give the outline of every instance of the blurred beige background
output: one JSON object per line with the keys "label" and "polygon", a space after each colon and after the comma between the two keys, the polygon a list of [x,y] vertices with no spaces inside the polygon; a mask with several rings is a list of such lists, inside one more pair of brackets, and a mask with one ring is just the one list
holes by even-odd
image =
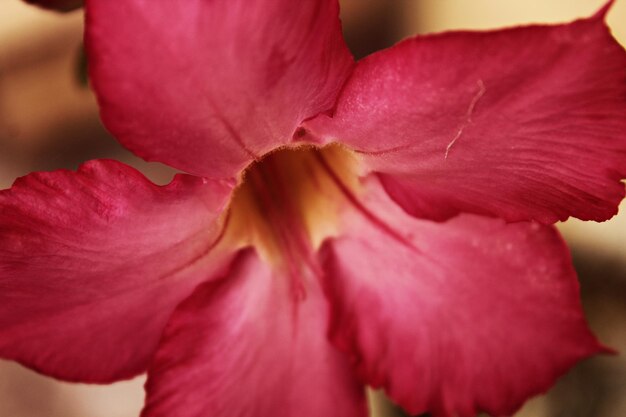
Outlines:
{"label": "blurred beige background", "polygon": [[[46,12],[23,4],[18,0],[0,0],[0,188],[8,188],[14,179],[31,171],[75,167],[82,161],[95,158],[112,157],[135,165],[157,182],[166,183],[172,172],[158,164],[146,163],[124,151],[101,127],[92,93],[77,81],[82,33],[82,15],[80,11],[64,15]],[[590,15],[603,4],[605,0],[344,0],[342,13],[347,38],[354,52],[360,57],[412,34],[453,29],[487,29],[533,22],[561,22]],[[591,325],[605,343],[626,352],[626,205],[622,205],[622,215],[602,224],[571,221],[561,226],[571,246],[581,278],[584,303]],[[138,417],[143,398],[142,378],[107,386],[71,385],[45,378],[12,363],[0,361],[0,417]],[[618,356],[593,359],[578,366],[547,395],[531,400],[515,417],[626,417],[626,358]],[[626,45],[626,0],[618,0],[608,19],[616,37]],[[377,416],[402,415],[377,395],[372,407]]]}

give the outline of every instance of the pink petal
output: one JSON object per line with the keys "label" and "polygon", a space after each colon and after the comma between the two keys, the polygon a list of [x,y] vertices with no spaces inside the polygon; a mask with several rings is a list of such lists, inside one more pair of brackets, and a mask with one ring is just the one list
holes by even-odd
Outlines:
{"label": "pink petal", "polygon": [[353,377],[347,359],[329,343],[326,337],[328,315],[327,304],[315,279],[303,278],[307,292],[305,298],[298,298],[292,290],[290,278],[285,274],[272,269],[250,250],[241,254],[227,278],[220,282],[204,284],[177,309],[166,329],[148,378],[146,407],[142,413],[143,417],[175,416],[180,417],[228,416],[251,417],[346,417],[367,416],[363,388]]}
{"label": "pink petal", "polygon": [[11,189],[0,193],[0,357],[16,360],[39,371],[62,379],[90,382],[105,382],[133,376],[144,371],[155,350],[161,332],[176,305],[190,293],[199,282],[209,279],[228,261],[228,255],[212,250],[221,230],[216,221],[230,190],[226,185],[189,176],[178,175],[168,186],[157,187],[132,168],[113,161],[91,161],[75,172],[65,171],[32,174],[18,180]]}
{"label": "pink petal", "polygon": [[380,186],[371,182],[363,204],[372,211],[366,216],[346,218],[344,236],[326,242],[321,251],[323,266],[326,272],[324,287],[333,305],[330,337],[338,347],[352,355],[359,375],[373,387],[382,387],[410,413],[432,412],[434,416],[473,417],[479,409],[496,416],[512,414],[530,395],[546,391],[557,378],[576,362],[603,350],[587,328],[580,305],[577,282],[568,251],[554,228],[533,223],[508,224],[504,221],[471,215],[462,215],[443,223],[415,219],[406,214],[387,197]]}
{"label": "pink petal", "polygon": [[68,12],[79,8],[83,6],[83,0],[24,0],[28,3],[36,5],[45,8],[64,12]]}
{"label": "pink petal", "polygon": [[91,77],[99,97],[104,122],[124,145],[146,159],[161,161],[191,173],[221,178],[233,176],[255,157],[290,141],[300,121],[332,108],[340,88],[351,70],[353,62],[342,38],[336,0],[296,2],[289,0],[185,0],[164,0],[157,3],[143,0],[88,0],[87,5],[87,39]]}
{"label": "pink petal", "polygon": [[533,219],[548,224],[574,215],[582,219],[605,220],[614,215],[625,191],[620,179],[626,176],[626,54],[611,36],[603,20],[605,10],[591,18],[560,26],[535,26],[482,33],[460,32],[413,38],[361,61],[342,93],[334,119],[322,115],[307,127],[326,141],[338,140],[361,152],[373,171],[377,172],[390,195],[407,211],[415,216],[443,220],[461,212],[498,216],[513,221]]}

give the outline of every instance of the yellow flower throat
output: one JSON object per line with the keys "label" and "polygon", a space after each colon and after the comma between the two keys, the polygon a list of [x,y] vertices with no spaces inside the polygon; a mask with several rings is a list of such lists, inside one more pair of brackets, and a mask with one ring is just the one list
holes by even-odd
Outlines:
{"label": "yellow flower throat", "polygon": [[324,147],[302,146],[295,148],[281,148],[252,163],[244,172],[230,202],[225,238],[239,247],[254,246],[261,256],[274,264],[292,266],[304,263],[326,238],[337,235],[340,224],[339,214],[346,205],[346,197],[358,189],[358,162],[355,154],[341,145],[332,144]]}

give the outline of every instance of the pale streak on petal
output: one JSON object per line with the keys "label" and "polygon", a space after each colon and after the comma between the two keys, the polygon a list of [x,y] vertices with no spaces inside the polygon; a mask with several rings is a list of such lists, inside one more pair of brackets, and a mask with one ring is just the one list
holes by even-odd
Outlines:
{"label": "pale streak on petal", "polygon": [[480,99],[486,92],[486,88],[483,80],[478,80],[477,83],[479,90],[473,98],[470,104],[466,114],[466,119],[462,126],[459,129],[457,133],[451,142],[447,145],[444,158],[447,160],[450,151],[452,147],[455,143],[461,136],[466,126],[472,123],[472,116],[474,109],[476,105]]}

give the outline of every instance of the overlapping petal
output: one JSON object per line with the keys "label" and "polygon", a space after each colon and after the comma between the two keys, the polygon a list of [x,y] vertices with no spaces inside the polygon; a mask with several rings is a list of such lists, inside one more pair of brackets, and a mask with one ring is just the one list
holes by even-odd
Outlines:
{"label": "overlapping petal", "polygon": [[214,177],[233,177],[253,158],[291,140],[301,120],[332,108],[339,90],[352,68],[352,60],[341,35],[337,0],[304,1],[280,0],[273,1],[257,0],[163,0],[157,5],[147,0],[128,0],[121,2],[106,0],[88,0],[87,5],[87,44],[89,53],[91,78],[98,94],[104,123],[123,144],[144,158],[163,162],[191,173]]}
{"label": "overlapping petal", "polygon": [[105,382],[130,377],[144,371],[153,354],[163,328],[176,305],[190,294],[198,283],[220,272],[230,255],[211,248],[219,239],[221,228],[216,219],[226,200],[231,188],[223,184],[181,175],[164,188],[154,185],[132,168],[113,161],[92,161],[82,166],[77,172],[63,171],[32,174],[18,180],[11,189],[0,192],[0,351],[0,357],[16,360],[46,374],[69,380],[92,382]]}
{"label": "overlapping petal", "polygon": [[480,33],[460,32],[413,38],[360,61],[341,96],[333,119],[322,115],[307,127],[326,141],[339,140],[360,152],[381,179],[390,195],[410,213],[416,216],[444,220],[462,211],[500,217],[513,221],[533,219],[547,224],[572,216],[592,220],[604,220],[617,213],[617,205],[624,195],[624,186],[620,182],[626,175],[626,54],[611,36],[603,20],[604,10],[593,17],[560,26],[535,26]]}
{"label": "overlapping petal", "polygon": [[379,185],[371,181],[363,202],[370,214],[345,218],[345,235],[326,242],[321,253],[325,274],[324,288],[331,301],[331,337],[336,345],[354,357],[356,370],[371,386],[384,388],[390,396],[413,415],[428,411],[439,417],[472,417],[481,409],[495,416],[510,415],[529,396],[547,390],[555,379],[578,361],[603,350],[587,328],[579,300],[578,286],[567,248],[553,228],[533,223],[515,223],[467,214],[442,223],[412,218],[392,202]]}
{"label": "overlapping petal", "polygon": [[332,346],[326,337],[328,313],[327,305],[316,280],[305,278],[306,296],[299,299],[292,290],[292,281],[288,275],[274,270],[251,250],[242,252],[225,280],[200,286],[175,312],[165,331],[161,345],[150,370],[147,386],[147,404],[142,417],[163,417],[167,416],[190,417],[261,416],[284,417],[298,416],[307,417],[349,417],[366,416],[363,387],[355,380],[346,357]]}

